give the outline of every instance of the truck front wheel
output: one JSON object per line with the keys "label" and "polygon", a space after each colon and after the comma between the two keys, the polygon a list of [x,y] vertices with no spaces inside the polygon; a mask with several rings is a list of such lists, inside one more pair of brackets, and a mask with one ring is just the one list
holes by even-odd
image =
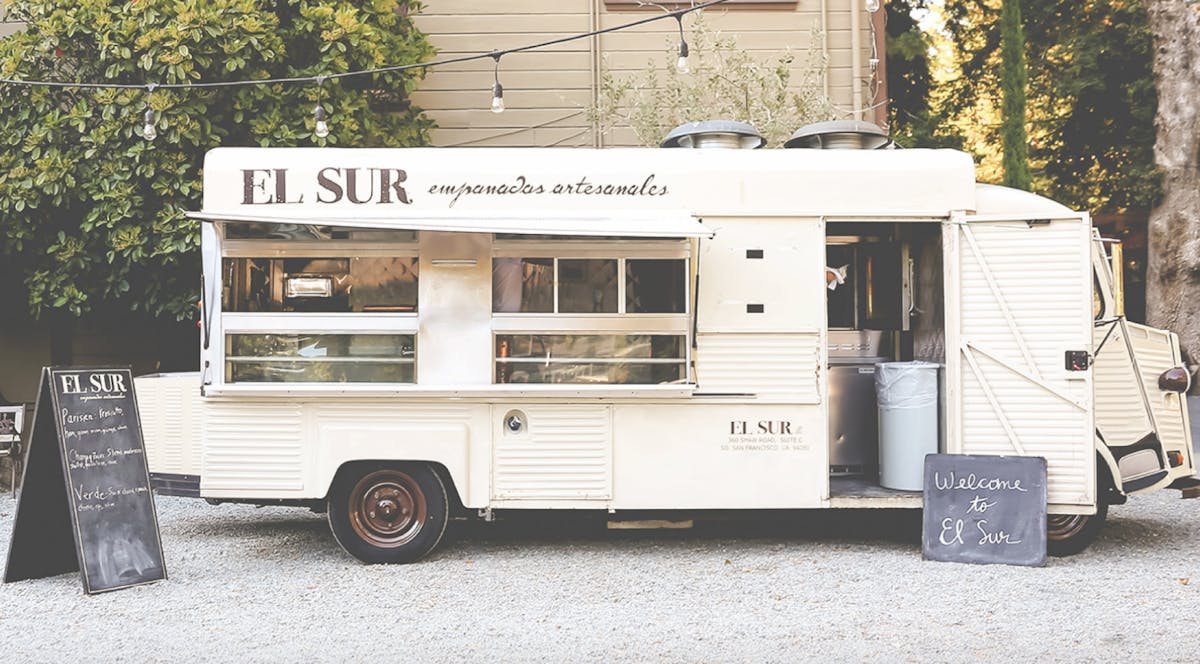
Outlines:
{"label": "truck front wheel", "polygon": [[328,497],[328,518],[333,536],[347,552],[365,563],[412,563],[422,558],[436,547],[445,532],[448,520],[448,500],[444,484],[430,465],[419,463],[387,464],[383,463],[359,463],[342,469],[333,482]]}

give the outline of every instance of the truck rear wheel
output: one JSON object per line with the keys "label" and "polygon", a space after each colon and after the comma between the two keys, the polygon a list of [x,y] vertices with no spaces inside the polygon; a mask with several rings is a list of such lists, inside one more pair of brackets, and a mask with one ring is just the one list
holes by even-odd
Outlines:
{"label": "truck rear wheel", "polygon": [[1109,497],[1115,485],[1107,464],[1097,454],[1096,461],[1096,513],[1091,515],[1053,514],[1047,515],[1047,553],[1052,556],[1061,557],[1079,554],[1097,539],[1105,524],[1110,501]]}
{"label": "truck rear wheel", "polygon": [[1059,557],[1074,555],[1083,551],[1098,537],[1106,520],[1108,505],[1102,498],[1098,502],[1096,514],[1090,515],[1053,514],[1047,516],[1047,553],[1052,556]]}
{"label": "truck rear wheel", "polygon": [[444,484],[430,465],[419,463],[388,464],[383,463],[353,464],[341,470],[331,486],[328,499],[328,520],[335,539],[351,555],[368,564],[415,562],[433,550],[441,540],[448,522],[448,500]]}

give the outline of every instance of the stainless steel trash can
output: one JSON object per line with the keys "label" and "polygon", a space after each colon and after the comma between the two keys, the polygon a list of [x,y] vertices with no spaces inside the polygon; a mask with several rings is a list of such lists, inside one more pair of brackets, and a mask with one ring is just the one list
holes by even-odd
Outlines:
{"label": "stainless steel trash can", "polygon": [[917,362],[888,362],[877,364],[875,379],[878,405],[880,442],[879,449],[880,485],[885,488],[910,491],[923,490],[924,457],[928,454],[937,453],[939,448],[939,363]]}

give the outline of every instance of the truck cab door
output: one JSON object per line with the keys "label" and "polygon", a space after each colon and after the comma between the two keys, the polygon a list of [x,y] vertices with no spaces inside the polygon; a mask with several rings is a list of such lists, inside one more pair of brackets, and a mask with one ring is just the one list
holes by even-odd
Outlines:
{"label": "truck cab door", "polygon": [[1093,235],[1093,260],[1095,296],[1094,367],[1097,439],[1104,445],[1116,467],[1112,475],[1119,489],[1127,494],[1149,491],[1164,487],[1176,479],[1189,476],[1195,472],[1186,404],[1182,394],[1160,388],[1159,377],[1166,371],[1183,365],[1177,335],[1129,321],[1119,312],[1114,291],[1113,269],[1099,236]]}

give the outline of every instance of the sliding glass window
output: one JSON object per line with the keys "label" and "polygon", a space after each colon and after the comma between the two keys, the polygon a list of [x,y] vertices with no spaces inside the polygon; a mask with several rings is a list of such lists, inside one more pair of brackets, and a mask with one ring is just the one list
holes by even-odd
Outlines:
{"label": "sliding glass window", "polygon": [[646,385],[689,382],[689,242],[683,241],[618,242],[497,240],[493,261],[494,382],[499,383],[537,383]]}
{"label": "sliding glass window", "polygon": [[226,383],[415,383],[419,278],[416,237],[412,232],[366,231],[326,226],[230,223],[224,226],[221,295],[224,354],[224,379]]}

